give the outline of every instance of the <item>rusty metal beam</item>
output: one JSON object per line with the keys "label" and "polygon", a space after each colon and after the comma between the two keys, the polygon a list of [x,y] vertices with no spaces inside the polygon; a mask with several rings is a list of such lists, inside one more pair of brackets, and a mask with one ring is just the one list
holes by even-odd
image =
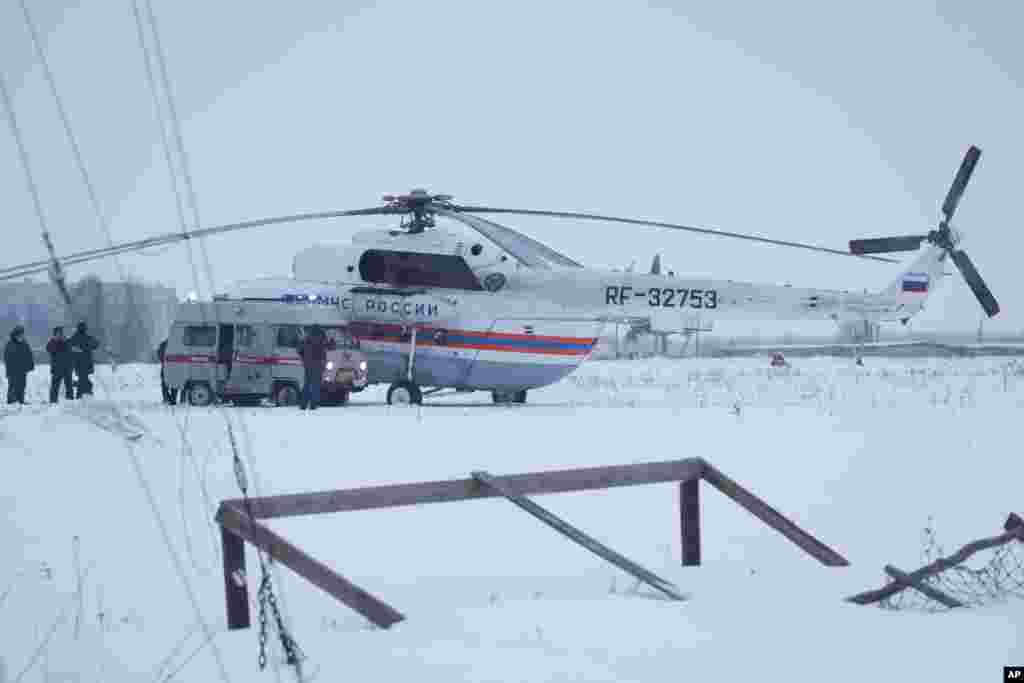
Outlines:
{"label": "rusty metal beam", "polygon": [[228,630],[249,628],[251,624],[250,618],[249,601],[245,569],[245,551],[243,538],[230,531],[225,527],[221,525],[221,533]]}
{"label": "rusty metal beam", "polygon": [[[319,514],[499,497],[497,492],[482,486],[471,478],[368,487],[297,494],[249,498],[255,519],[268,519],[293,516]],[[495,477],[513,495],[537,495],[611,488],[624,486],[682,481],[700,477],[706,465],[700,457],[680,460],[539,472]],[[243,502],[238,499],[224,502],[241,508]]]}
{"label": "rusty metal beam", "polygon": [[[965,545],[952,555],[937,560],[906,575],[908,582],[917,582],[929,576],[943,572],[964,562],[977,552],[999,546],[1015,540],[1024,542],[1024,525],[1013,525],[1011,529],[997,536],[980,539]],[[867,591],[845,598],[849,602],[864,605],[875,603],[892,596],[908,587],[906,583],[894,581],[880,589]]]}
{"label": "rusty metal beam", "polygon": [[363,615],[378,627],[387,628],[405,618],[401,613],[327,567],[260,523],[249,519],[241,508],[222,502],[217,514],[217,520],[225,530],[237,535],[268,553],[273,558],[347,606]]}
{"label": "rusty metal beam", "polygon": [[931,599],[951,609],[965,606],[964,604],[936,588],[927,584],[924,578],[913,578],[906,573],[891,565],[886,565],[884,568],[885,572],[895,581],[917,590]]}
{"label": "rusty metal beam", "polygon": [[699,566],[701,561],[700,514],[699,491],[700,480],[695,479],[679,482],[680,494],[681,553],[682,553],[682,566]]}
{"label": "rusty metal beam", "polygon": [[849,565],[849,561],[805,531],[762,500],[725,475],[709,463],[705,463],[703,479],[733,500],[763,522],[780,533],[792,542],[825,565],[835,567]]}
{"label": "rusty metal beam", "polygon": [[495,477],[483,471],[473,473],[473,478],[492,489],[519,507],[576,543],[672,599],[680,601],[686,599],[675,585],[623,556],[526,497],[512,493]]}

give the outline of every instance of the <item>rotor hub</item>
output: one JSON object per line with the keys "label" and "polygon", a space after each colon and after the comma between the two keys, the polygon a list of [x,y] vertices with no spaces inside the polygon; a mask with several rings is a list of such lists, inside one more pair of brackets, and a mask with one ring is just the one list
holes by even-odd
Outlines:
{"label": "rotor hub", "polygon": [[927,241],[947,251],[951,251],[956,248],[962,238],[962,234],[957,230],[947,221],[943,221],[937,230],[930,232],[927,237]]}
{"label": "rotor hub", "polygon": [[407,228],[410,234],[422,233],[426,228],[435,227],[434,214],[431,204],[447,204],[453,199],[452,195],[442,194],[432,195],[423,189],[413,189],[408,194],[400,195],[383,195],[383,201],[389,206],[407,211],[411,216],[408,222],[403,222],[403,227]]}

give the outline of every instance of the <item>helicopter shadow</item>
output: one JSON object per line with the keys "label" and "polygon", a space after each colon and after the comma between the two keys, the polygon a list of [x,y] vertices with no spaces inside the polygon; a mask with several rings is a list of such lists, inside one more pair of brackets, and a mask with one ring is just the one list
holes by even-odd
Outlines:
{"label": "helicopter shadow", "polygon": [[[462,409],[466,408],[485,409],[527,410],[531,408],[567,408],[572,406],[568,403],[555,403],[551,402],[539,403],[535,402],[526,404],[500,405],[489,401],[451,402],[435,402],[425,401],[421,404],[421,408],[438,409]],[[357,409],[361,407],[394,407],[401,410],[399,406],[390,406],[385,400],[379,401],[351,402],[345,406],[338,406],[339,408],[352,409]]]}

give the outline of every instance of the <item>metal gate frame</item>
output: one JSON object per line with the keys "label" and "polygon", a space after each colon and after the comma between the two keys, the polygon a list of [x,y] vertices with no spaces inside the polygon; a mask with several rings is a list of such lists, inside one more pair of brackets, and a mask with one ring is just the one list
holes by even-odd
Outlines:
{"label": "metal gate frame", "polygon": [[[386,628],[406,618],[401,613],[331,569],[265,526],[258,520],[500,497],[508,498],[519,505],[524,496],[603,489],[625,486],[673,482],[679,482],[682,559],[682,566],[701,565],[699,481],[705,481],[827,567],[848,566],[850,562],[702,458],[573,469],[498,476],[482,473],[463,479],[411,483],[252,498],[226,500],[221,503],[215,518],[221,527],[228,629],[248,628],[251,624],[243,542],[247,541],[379,627]],[[602,554],[565,530],[566,526],[580,536],[587,536],[527,499],[534,515],[594,552]]]}

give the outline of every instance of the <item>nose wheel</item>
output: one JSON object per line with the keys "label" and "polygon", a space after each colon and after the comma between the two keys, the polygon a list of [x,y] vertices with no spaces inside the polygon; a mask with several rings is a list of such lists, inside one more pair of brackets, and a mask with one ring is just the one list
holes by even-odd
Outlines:
{"label": "nose wheel", "polygon": [[411,381],[407,380],[403,380],[392,384],[389,388],[387,394],[387,403],[390,405],[417,405],[422,404],[422,392],[418,385]]}
{"label": "nose wheel", "polygon": [[492,399],[495,404],[522,404],[526,402],[527,391],[525,390],[505,392],[497,391],[492,392]]}

